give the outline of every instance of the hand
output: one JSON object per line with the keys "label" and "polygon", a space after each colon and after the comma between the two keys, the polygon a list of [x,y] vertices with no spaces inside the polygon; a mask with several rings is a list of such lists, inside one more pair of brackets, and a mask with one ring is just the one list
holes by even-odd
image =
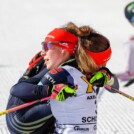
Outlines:
{"label": "hand", "polygon": [[62,84],[56,84],[55,86],[54,84],[52,91],[51,98],[55,99],[59,101],[65,101],[66,98],[67,100],[67,98],[72,96],[76,96],[76,87],[69,87],[68,85]]}
{"label": "hand", "polygon": [[[119,82],[116,76],[114,75],[112,75],[111,79],[110,79],[105,87],[105,89],[106,89],[112,93],[116,93],[116,92],[113,88],[117,89],[118,91],[119,89]],[[108,90],[110,89],[106,87],[109,86],[111,87],[110,90]]]}
{"label": "hand", "polygon": [[41,55],[41,51],[39,52],[33,57],[29,63],[29,66],[26,71],[23,75],[23,77],[31,77],[37,74],[38,74],[42,67],[44,63],[43,55]]}
{"label": "hand", "polygon": [[110,69],[108,69],[104,67],[103,66],[100,70],[92,75],[91,76],[89,80],[90,83],[96,86],[101,87],[105,86],[111,78],[112,74],[109,70]]}

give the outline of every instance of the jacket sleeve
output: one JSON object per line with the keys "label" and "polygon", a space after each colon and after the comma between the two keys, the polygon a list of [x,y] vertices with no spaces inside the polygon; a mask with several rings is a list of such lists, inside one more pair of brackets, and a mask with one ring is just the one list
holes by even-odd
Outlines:
{"label": "jacket sleeve", "polygon": [[62,83],[63,84],[74,85],[74,79],[73,78],[68,71],[63,68],[55,68],[57,69],[53,69],[49,71],[49,72],[45,74],[39,83],[39,85],[46,85],[46,83],[50,85],[58,84]]}
{"label": "jacket sleeve", "polygon": [[38,83],[42,78],[48,71],[45,67],[43,70],[34,76],[27,79],[25,77],[21,77],[18,82],[20,83],[21,82],[27,82],[35,84],[39,84]]}
{"label": "jacket sleeve", "polygon": [[46,72],[47,72],[45,68],[43,71],[42,71],[37,75],[28,79],[22,78],[19,79],[18,83],[13,86],[10,91],[10,94],[15,97],[18,97],[22,99],[34,100],[35,99],[40,99],[47,96],[48,94],[48,87],[49,89],[48,85],[37,85]]}
{"label": "jacket sleeve", "polygon": [[66,84],[68,83],[73,84],[73,79],[70,75],[65,69],[59,68],[57,69],[55,69],[51,70],[44,75],[38,84],[35,82],[37,78],[34,77],[34,78],[25,79],[21,80],[11,88],[11,95],[24,99],[39,99],[50,95],[51,93],[51,89],[54,84],[57,84],[62,83]]}
{"label": "jacket sleeve", "polygon": [[36,99],[40,99],[47,96],[48,94],[48,88],[50,88],[46,85],[41,86],[41,85],[34,84],[23,82],[19,83],[18,83],[13,86],[10,91],[10,94],[15,97],[19,97],[18,98],[31,100],[34,99],[32,100]]}

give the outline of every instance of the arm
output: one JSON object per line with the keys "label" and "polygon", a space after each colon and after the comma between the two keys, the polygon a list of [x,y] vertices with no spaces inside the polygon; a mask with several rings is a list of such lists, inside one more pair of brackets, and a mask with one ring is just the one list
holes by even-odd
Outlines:
{"label": "arm", "polygon": [[[52,88],[54,84],[58,84],[61,83],[70,85],[74,85],[73,80],[73,79],[70,75],[65,69],[59,68],[60,69],[56,70],[55,69],[48,72],[44,75],[39,84],[34,84],[28,81],[34,80],[32,79],[34,78],[30,78],[26,80],[22,80],[18,83],[12,87],[11,92],[12,95],[16,97],[18,97],[24,99],[39,99],[43,97],[50,96],[48,95],[52,94]],[[48,86],[49,84],[49,88]]]}
{"label": "arm", "polygon": [[57,68],[57,69],[50,70],[43,78],[40,82],[39,85],[44,85],[42,84],[49,83],[51,85],[52,85],[51,91],[50,89],[49,92],[51,94],[51,98],[54,99],[58,100],[59,101],[65,101],[68,97],[75,96],[76,96],[76,92],[77,86],[74,85],[74,79],[72,77],[65,69],[61,68]]}
{"label": "arm", "polygon": [[63,84],[74,85],[74,81],[71,75],[63,68],[56,68],[58,69],[53,69],[49,71],[49,72],[45,74],[43,78],[41,80],[39,84],[40,85],[46,85],[46,83],[50,85],[53,85],[62,83]]}
{"label": "arm", "polygon": [[40,99],[47,96],[48,94],[48,88],[50,88],[46,85],[42,86],[29,83],[24,82],[20,82],[22,83],[19,83],[15,85],[11,88],[10,93],[12,96],[17,97],[23,99],[31,100]]}
{"label": "arm", "polygon": [[43,68],[42,71],[32,77],[30,77],[28,78],[23,76],[19,79],[18,83],[22,82],[26,82],[34,84],[38,84],[39,82],[42,78],[48,71],[46,68]]}
{"label": "arm", "polygon": [[37,85],[37,84],[46,73],[47,72],[49,72],[45,69],[44,68],[41,72],[33,77],[27,79],[22,77],[22,78],[19,79],[18,83],[14,85],[11,89],[10,94],[13,96],[18,97],[24,99],[30,99],[28,100],[34,99],[32,100],[37,99],[39,99],[43,97],[47,96],[48,86],[44,85],[44,86]]}

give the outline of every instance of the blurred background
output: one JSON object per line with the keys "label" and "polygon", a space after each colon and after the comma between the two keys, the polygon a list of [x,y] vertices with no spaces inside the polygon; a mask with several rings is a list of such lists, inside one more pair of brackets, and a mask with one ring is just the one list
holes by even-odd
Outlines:
{"label": "blurred background", "polygon": [[[124,71],[125,66],[125,62],[123,50],[123,44],[128,38],[132,34],[134,34],[134,28],[129,24],[124,15],[124,8],[131,0],[79,0],[18,0],[0,0],[0,97],[0,111],[2,111],[6,108],[6,104],[8,99],[9,91],[11,87],[18,79],[22,74],[27,67],[29,61],[34,54],[41,50],[41,43],[47,33],[55,27],[59,27],[71,21],[79,25],[89,25],[96,29],[96,30],[104,35],[109,38],[113,52],[112,57],[109,63],[108,62],[108,67],[115,73],[119,72]],[[118,94],[112,94],[107,91],[102,91],[98,98],[98,130],[97,134],[134,134],[134,102]],[[5,121],[5,116],[0,116],[0,134],[8,134]],[[134,96],[134,84],[128,88],[125,88],[121,85],[125,84],[120,80],[120,88],[122,91]]]}

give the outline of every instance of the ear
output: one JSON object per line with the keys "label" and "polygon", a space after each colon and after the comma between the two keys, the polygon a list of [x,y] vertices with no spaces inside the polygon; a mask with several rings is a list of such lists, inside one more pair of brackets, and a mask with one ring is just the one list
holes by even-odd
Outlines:
{"label": "ear", "polygon": [[64,57],[69,58],[71,57],[70,53],[65,49],[61,48],[61,53]]}
{"label": "ear", "polygon": [[66,53],[66,50],[62,48],[61,47],[61,52],[62,54]]}

